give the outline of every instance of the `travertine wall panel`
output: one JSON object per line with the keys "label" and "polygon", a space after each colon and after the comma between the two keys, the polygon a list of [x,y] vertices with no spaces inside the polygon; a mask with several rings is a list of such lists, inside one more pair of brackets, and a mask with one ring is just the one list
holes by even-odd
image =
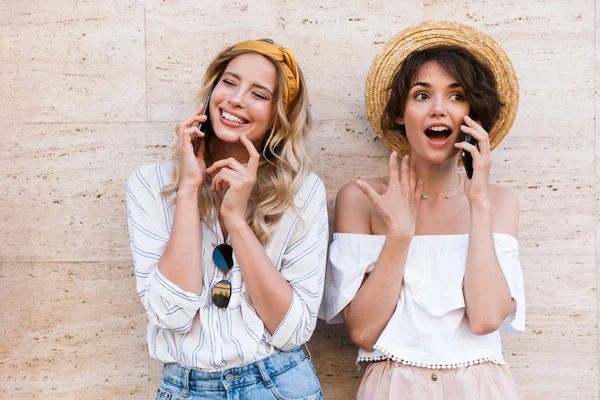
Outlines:
{"label": "travertine wall panel", "polygon": [[137,398],[147,390],[147,354],[144,334],[145,317],[138,304],[137,295],[130,285],[134,275],[129,262],[117,263],[0,263],[0,274],[3,284],[0,292],[2,345],[0,351],[0,395],[2,399],[16,398],[68,398],[103,399],[116,397]]}
{"label": "travertine wall panel", "polygon": [[349,399],[354,398],[359,386],[362,373],[355,364],[357,356],[357,349],[351,342],[343,325],[327,325],[323,321],[319,321],[318,327],[309,344],[315,369],[321,381],[322,387],[327,399]]}
{"label": "travertine wall panel", "polygon": [[1,201],[4,224],[0,225],[1,250],[0,261],[35,261],[39,262],[58,261],[130,261],[131,255],[128,240],[124,191],[126,178],[137,166],[169,156],[175,139],[174,123],[151,124],[141,123],[96,123],[92,124],[22,124],[19,133],[9,132],[0,136],[0,147],[3,161]]}
{"label": "travertine wall panel", "polygon": [[594,94],[588,89],[594,85],[594,0],[562,1],[514,1],[424,0],[423,20],[444,19],[452,19],[472,25],[492,35],[501,45],[512,60],[518,75],[520,87],[520,103],[519,114],[521,118],[557,119],[592,118],[594,114]]}
{"label": "travertine wall panel", "polygon": [[91,1],[59,0],[50,3],[42,0],[27,1],[7,0],[2,2],[0,13],[0,50],[0,86],[4,89],[0,100],[0,116],[25,122],[116,121],[145,121],[146,115],[144,28],[144,5],[142,0],[111,1],[95,0]]}
{"label": "travertine wall panel", "polygon": [[[600,243],[598,239],[600,236],[600,215],[599,211],[600,197],[600,126],[596,119],[595,126],[595,138],[594,142],[595,152],[595,210],[596,240],[595,244],[596,256],[597,282],[597,288],[600,287],[600,270],[598,267],[600,264]],[[600,2],[596,2],[595,13],[595,66],[595,88],[600,79]],[[600,115],[599,111],[600,101],[600,93],[596,87],[595,94],[595,116]],[[597,315],[600,320],[600,296],[597,295]],[[599,348],[597,353],[600,371],[600,341]],[[599,328],[599,338],[600,336],[600,326]]]}
{"label": "travertine wall panel", "polygon": [[522,256],[521,261],[523,266],[527,296],[527,317],[528,329],[525,335],[504,337],[504,354],[519,385],[524,391],[545,391],[550,381],[557,391],[576,391],[585,392],[597,389],[597,352],[590,352],[590,348],[596,348],[597,342],[596,271],[595,256],[579,256],[571,255],[555,256],[539,255],[541,256]]}
{"label": "travertine wall panel", "polygon": [[594,146],[581,146],[582,141],[593,142],[593,120],[554,120],[528,119],[519,115],[511,132],[494,152],[491,181],[511,189],[518,195],[521,207],[520,230],[521,254],[594,254],[594,217],[595,207],[593,199],[594,185]]}
{"label": "travertine wall panel", "polygon": [[[428,0],[370,3],[362,1],[251,1],[61,0],[55,2],[6,0],[0,7],[0,260],[1,335],[0,360],[0,398],[153,399],[162,367],[148,356],[145,341],[145,317],[137,298],[128,242],[124,187],[125,178],[138,166],[170,157],[174,125],[196,108],[194,97],[206,66],[217,51],[242,39],[268,37],[293,48],[306,76],[315,122],[309,145],[314,169],[326,183],[332,232],[335,196],[340,187],[354,178],[386,175],[388,151],[375,137],[364,111],[364,81],[373,57],[390,37],[415,22],[432,19],[453,19],[471,24],[494,36],[513,60],[521,88],[520,110],[511,133],[495,152],[491,181],[514,190],[521,203],[520,241],[528,304],[528,331],[524,336],[504,337],[504,352],[525,399],[598,399],[598,388],[598,235],[600,228],[598,213],[600,163],[595,123],[598,68],[595,61],[600,23],[592,0],[511,2],[507,1]],[[327,399],[351,399],[362,376],[354,364],[356,353],[343,326],[320,323],[309,346]]]}
{"label": "travertine wall panel", "polygon": [[342,3],[333,0],[321,1],[313,0],[300,2],[286,1],[215,3],[211,1],[193,1],[187,0],[171,2],[152,0],[148,2],[147,17],[148,85],[148,107],[150,121],[182,119],[191,111],[189,106],[199,88],[203,71],[218,51],[239,41],[267,37],[292,48],[308,82],[314,118],[328,120],[364,119],[366,115],[363,104],[364,82],[371,61],[383,43],[397,31],[419,21],[422,13],[421,1],[415,0],[391,3],[387,6],[366,3],[360,0],[353,0]]}

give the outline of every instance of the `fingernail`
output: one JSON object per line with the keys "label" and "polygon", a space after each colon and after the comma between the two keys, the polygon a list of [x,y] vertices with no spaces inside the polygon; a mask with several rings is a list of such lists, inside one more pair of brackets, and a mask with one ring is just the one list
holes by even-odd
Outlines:
{"label": "fingernail", "polygon": [[362,180],[358,179],[356,179],[355,182],[356,185],[360,187],[364,186],[363,185],[363,184]]}

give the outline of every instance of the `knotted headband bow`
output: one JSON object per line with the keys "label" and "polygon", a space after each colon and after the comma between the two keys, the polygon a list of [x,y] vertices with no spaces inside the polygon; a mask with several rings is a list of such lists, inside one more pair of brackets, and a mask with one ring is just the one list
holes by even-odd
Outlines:
{"label": "knotted headband bow", "polygon": [[231,50],[248,50],[256,52],[260,54],[268,56],[279,62],[285,75],[284,97],[283,99],[287,107],[295,100],[298,94],[300,82],[298,69],[292,50],[263,41],[248,41],[242,42],[234,46]]}

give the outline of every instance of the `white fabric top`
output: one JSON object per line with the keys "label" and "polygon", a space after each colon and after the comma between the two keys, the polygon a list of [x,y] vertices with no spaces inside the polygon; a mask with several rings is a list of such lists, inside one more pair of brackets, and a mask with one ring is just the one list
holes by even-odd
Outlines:
{"label": "white fabric top", "polygon": [[[213,227],[202,220],[202,256],[204,289],[201,294],[186,292],[164,277],[157,268],[170,236],[175,209],[173,202],[176,194],[166,197],[160,194],[172,181],[173,162],[163,162],[142,167],[132,173],[127,182],[127,198],[129,229],[138,293],[148,318],[147,337],[149,352],[152,357],[164,363],[176,363],[189,368],[208,370],[218,370],[247,365],[264,358],[278,350],[290,350],[306,342],[314,330],[323,289],[328,237],[328,220],[324,185],[318,176],[312,173],[306,177],[295,198],[298,214],[289,209],[282,217],[271,240],[265,247],[265,251],[283,277],[289,282],[293,290],[293,298],[287,313],[274,334],[270,335],[253,307],[234,254],[234,267],[228,272],[223,272],[214,265],[212,255],[214,247],[224,241],[218,222]],[[212,303],[210,293],[213,286],[224,278],[232,283],[232,295],[227,309],[220,309]]]}
{"label": "white fabric top", "polygon": [[[405,268],[404,283],[396,309],[376,343],[372,353],[360,348],[357,362],[390,358],[408,365],[431,368],[453,368],[488,361],[505,364],[501,348],[500,331],[512,333],[523,332],[525,325],[525,303],[524,288],[516,238],[506,234],[494,234],[494,241],[497,255],[515,303],[512,314],[503,322],[499,331],[486,335],[476,335],[471,332],[465,310],[463,284],[468,246],[468,234],[452,235],[431,235],[415,236],[411,242]],[[341,310],[353,299],[361,284],[364,274],[372,271],[387,237],[378,235],[335,233],[330,249],[324,297],[319,316],[330,323],[342,322]]]}

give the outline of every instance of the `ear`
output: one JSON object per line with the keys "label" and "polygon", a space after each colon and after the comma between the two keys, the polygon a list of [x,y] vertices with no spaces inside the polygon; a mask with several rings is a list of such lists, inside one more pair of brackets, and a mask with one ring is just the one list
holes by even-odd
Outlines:
{"label": "ear", "polygon": [[404,118],[399,116],[395,120],[396,123],[400,125],[404,125]]}

